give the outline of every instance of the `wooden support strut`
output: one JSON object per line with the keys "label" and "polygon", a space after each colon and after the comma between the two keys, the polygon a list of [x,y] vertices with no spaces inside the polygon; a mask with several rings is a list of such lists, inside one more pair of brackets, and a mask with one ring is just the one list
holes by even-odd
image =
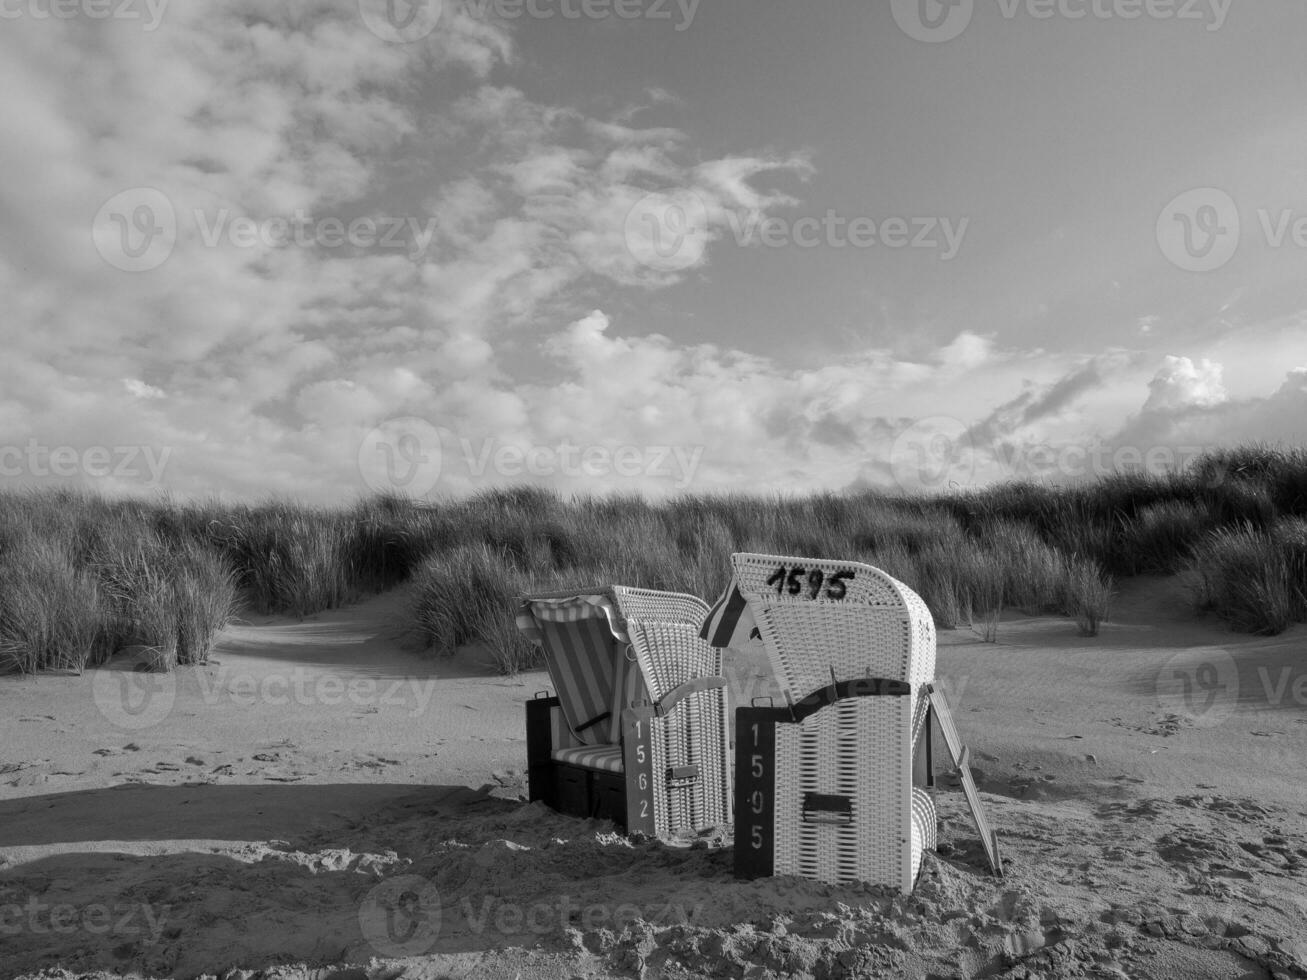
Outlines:
{"label": "wooden support strut", "polygon": [[942,693],[930,683],[925,686],[933,713],[938,723],[961,781],[971,814],[981,838],[992,872],[1001,877],[1003,873],[1001,857],[999,852],[997,836],[989,827],[970,768],[970,755],[968,747],[962,744],[948,705]]}

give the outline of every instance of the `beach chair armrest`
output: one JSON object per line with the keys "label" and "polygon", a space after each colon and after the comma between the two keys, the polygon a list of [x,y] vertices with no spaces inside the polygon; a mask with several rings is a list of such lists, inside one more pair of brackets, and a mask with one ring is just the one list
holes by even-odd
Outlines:
{"label": "beach chair armrest", "polygon": [[786,706],[758,709],[771,713],[767,716],[778,722],[798,723],[822,709],[845,699],[876,696],[903,697],[911,695],[911,685],[904,681],[882,678],[858,678],[833,683],[814,690],[799,701]]}
{"label": "beach chair armrest", "polygon": [[679,703],[689,697],[699,692],[720,689],[726,687],[727,681],[723,676],[705,676],[688,680],[677,686],[670,691],[654,705],[655,714],[659,716],[666,715]]}

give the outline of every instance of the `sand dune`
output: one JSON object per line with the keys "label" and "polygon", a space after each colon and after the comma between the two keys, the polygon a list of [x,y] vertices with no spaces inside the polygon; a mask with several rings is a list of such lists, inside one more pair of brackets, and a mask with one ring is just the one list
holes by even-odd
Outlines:
{"label": "sand dune", "polygon": [[[1303,627],[1271,640],[1234,635],[1190,615],[1173,580],[1131,581],[1103,635],[1082,639],[1065,619],[1007,615],[994,645],[964,631],[941,633],[939,675],[974,757],[978,783],[1005,852],[1007,877],[991,878],[955,782],[941,781],[942,843],[912,896],[790,879],[735,882],[725,834],[670,845],[618,836],[610,825],[566,818],[525,802],[522,702],[548,683],[542,673],[507,679],[489,673],[475,648],[448,659],[421,658],[395,632],[403,618],[397,593],[300,622],[271,616],[229,629],[208,665],[144,679],[119,665],[84,675],[4,679],[0,782],[0,975],[325,978],[785,976],[1307,978],[1307,797],[1301,774],[1307,751],[1307,666]],[[737,693],[760,693],[768,683],[761,664],[736,657],[731,682]]]}

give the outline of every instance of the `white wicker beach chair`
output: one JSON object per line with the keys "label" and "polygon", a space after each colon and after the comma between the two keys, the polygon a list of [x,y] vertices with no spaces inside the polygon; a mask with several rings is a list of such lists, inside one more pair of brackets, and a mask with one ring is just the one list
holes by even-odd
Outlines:
{"label": "white wicker beach chair", "polygon": [[702,635],[716,646],[736,645],[751,635],[764,646],[785,703],[736,709],[735,871],[740,878],[790,874],[833,883],[863,881],[912,891],[924,851],[935,847],[937,818],[927,784],[933,783],[929,762],[930,685],[935,669],[935,629],[926,605],[910,588],[874,567],[861,563],[750,554],[733,554],[734,581],[705,621]]}
{"label": "white wicker beach chair", "polygon": [[516,624],[526,636],[541,645],[557,696],[535,698],[527,702],[528,796],[567,814],[608,818],[629,830],[662,837],[726,824],[730,820],[731,791],[726,683],[721,671],[721,653],[698,636],[708,605],[694,596],[615,586],[521,597]]}

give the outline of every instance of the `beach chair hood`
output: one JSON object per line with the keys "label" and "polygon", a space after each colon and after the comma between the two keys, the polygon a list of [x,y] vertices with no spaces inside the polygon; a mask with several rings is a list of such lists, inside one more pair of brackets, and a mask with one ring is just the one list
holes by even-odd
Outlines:
{"label": "beach chair hood", "polygon": [[907,586],[881,570],[863,563],[752,554],[732,555],[733,579],[702,625],[701,636],[712,645],[720,647],[762,644],[784,697],[795,703],[832,683],[876,679],[906,682],[915,688],[934,678],[936,634],[933,619],[923,600]]}

